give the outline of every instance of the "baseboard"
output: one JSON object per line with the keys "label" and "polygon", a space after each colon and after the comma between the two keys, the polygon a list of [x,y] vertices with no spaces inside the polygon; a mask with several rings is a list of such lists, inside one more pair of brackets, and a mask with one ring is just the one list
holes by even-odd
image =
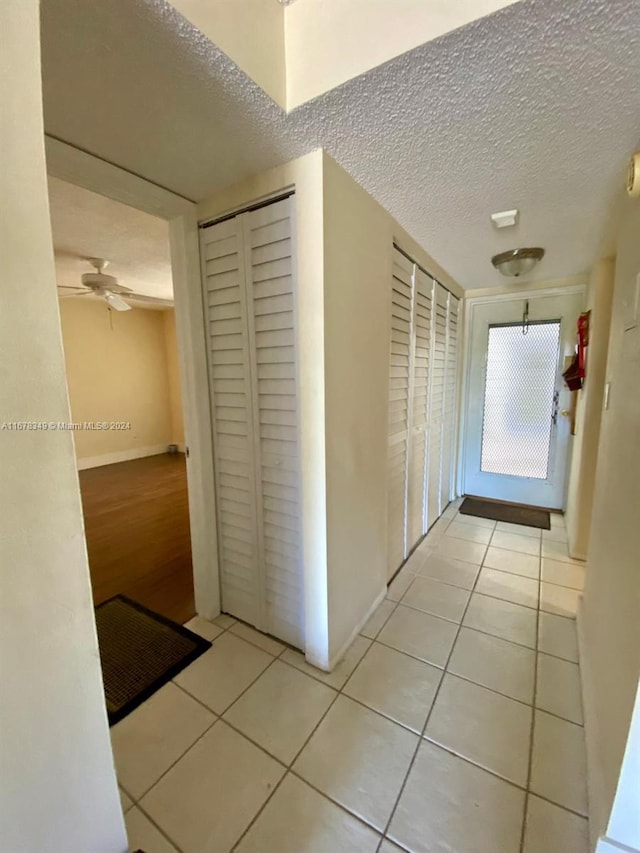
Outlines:
{"label": "baseboard", "polygon": [[603,798],[598,756],[597,720],[594,699],[594,689],[590,663],[584,630],[584,618],[583,613],[584,599],[581,595],[576,615],[583,712],[587,763],[588,803],[590,841],[590,850],[606,850],[600,847],[599,835],[607,825],[606,804]]}
{"label": "baseboard", "polygon": [[343,658],[347,651],[369,619],[386,596],[387,590],[386,584],[377,596],[365,615],[360,621],[337,653],[330,657],[328,667],[321,666],[315,661],[309,657],[306,657],[307,662],[314,666],[325,671],[332,672],[335,667]]}
{"label": "baseboard", "polygon": [[83,470],[117,463],[150,456],[159,455],[167,452],[168,444],[159,445],[137,448],[105,454],[99,456],[79,458],[77,460],[77,466],[78,470]]}

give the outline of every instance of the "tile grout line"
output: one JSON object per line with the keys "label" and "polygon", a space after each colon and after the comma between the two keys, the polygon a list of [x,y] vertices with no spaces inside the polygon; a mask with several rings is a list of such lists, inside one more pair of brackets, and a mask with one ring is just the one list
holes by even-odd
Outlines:
{"label": "tile grout line", "polygon": [[[210,713],[214,715],[214,719],[211,723],[196,739],[180,756],[176,761],[171,764],[169,768],[160,775],[156,781],[140,795],[136,798],[125,788],[118,779],[118,785],[127,795],[132,801],[134,805],[138,806],[140,802],[166,773],[172,767],[204,736],[213,726],[219,720],[219,715],[214,711],[179,685],[172,679],[166,683],[176,687],[204,708]],[[211,644],[229,630],[227,629],[233,626],[228,626],[227,628],[223,628],[220,633],[213,640],[209,640]],[[199,634],[203,639],[209,639]],[[212,622],[211,624],[216,624]],[[198,633],[194,631],[193,633]]]}
{"label": "tile grout line", "polygon": [[[218,721],[222,720],[223,715],[241,698],[272,665],[279,658],[272,655],[272,659],[267,665],[238,696],[235,700],[226,707],[222,713],[218,713],[184,687],[173,680],[169,682],[194,701],[214,716],[214,720],[198,737],[155,781],[151,786],[144,791],[135,802],[137,806],[141,801],[164,777],[204,736]],[[238,635],[233,635],[238,639],[243,639],[236,636]],[[130,797],[131,795],[123,788]]]}
{"label": "tile grout line", "polygon": [[[313,789],[321,796],[338,807],[351,817],[355,818],[379,834],[377,829],[352,812],[343,805],[315,787],[312,783],[305,779],[292,768],[315,734],[318,729],[341,695],[348,696],[342,692],[351,677],[355,672],[373,644],[374,640],[366,638],[369,642],[368,647],[355,666],[351,673],[347,676],[339,689],[335,688],[323,681],[303,671],[287,661],[282,661],[303,674],[334,690],[336,694],[329,705],[319,719],[300,748],[294,756],[282,778],[245,829],[233,846],[231,851],[234,851],[253,826],[274,795],[277,789],[289,773]],[[395,606],[392,613],[396,610]]]}
{"label": "tile grout line", "polygon": [[[426,730],[437,701],[457,640],[462,629],[462,624],[471,601],[473,593],[477,584],[480,574],[478,571],[474,585],[464,610],[442,672],[440,680],[437,687],[423,726],[413,755],[408,767],[399,791],[382,834],[382,838],[378,845],[376,853],[380,853],[383,840],[388,837],[388,832],[399,803],[414,765],[416,758],[424,739]],[[483,557],[483,561],[488,548],[487,544]]]}
{"label": "tile grout line", "polygon": [[524,853],[524,848],[526,837],[528,807],[531,790],[531,783],[535,728],[536,718],[536,708],[538,684],[538,656],[541,592],[542,552],[540,548],[539,565],[538,598],[538,608],[536,616],[536,640],[532,715],[529,745],[528,765],[523,819],[521,831],[520,848],[520,853]]}

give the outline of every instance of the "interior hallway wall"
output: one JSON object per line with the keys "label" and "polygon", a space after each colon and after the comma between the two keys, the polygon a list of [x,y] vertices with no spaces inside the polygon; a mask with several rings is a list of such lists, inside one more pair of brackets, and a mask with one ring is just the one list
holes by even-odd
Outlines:
{"label": "interior hallway wall", "polygon": [[581,638],[581,656],[590,780],[591,828],[595,837],[604,834],[620,773],[640,672],[640,446],[640,323],[625,332],[625,321],[640,272],[640,202],[627,199],[617,244],[612,315],[606,378],[611,384],[609,408],[603,412],[583,605],[579,618]]}
{"label": "interior hallway wall", "polygon": [[330,657],[338,656],[386,586],[387,576],[387,473],[389,350],[391,309],[392,247],[394,241],[458,295],[463,294],[457,284],[344,169],[324,153],[324,280],[327,524],[329,591]]}
{"label": "interior hallway wall", "polygon": [[591,312],[590,319],[589,346],[587,352],[586,376],[583,388],[578,394],[576,422],[576,433],[573,444],[566,513],[566,521],[570,554],[574,557],[585,560],[587,554],[594,495],[595,479],[601,424],[614,284],[615,260],[611,258],[602,260],[595,265],[590,275],[587,288],[585,310]]}
{"label": "interior hallway wall", "polygon": [[[128,848],[114,769],[102,684],[72,433],[58,430],[1,430],[0,434],[1,496],[1,654],[0,849],[14,853],[49,851],[72,853],[124,853]],[[70,418],[56,289],[44,153],[39,33],[39,5],[37,0],[5,0],[0,5],[0,28],[3,44],[0,53],[2,164],[0,172],[0,251],[3,261],[2,310],[0,314],[0,391],[3,420],[21,422],[66,422]]]}
{"label": "interior hallway wall", "polygon": [[[75,448],[80,469],[166,452],[169,443],[184,443],[174,323],[164,317],[174,313],[138,308],[125,312],[110,311],[102,299],[61,299],[60,309],[67,378],[73,422],[131,423],[131,429],[81,430],[75,431]],[[174,439],[176,433],[181,435],[181,442]]]}

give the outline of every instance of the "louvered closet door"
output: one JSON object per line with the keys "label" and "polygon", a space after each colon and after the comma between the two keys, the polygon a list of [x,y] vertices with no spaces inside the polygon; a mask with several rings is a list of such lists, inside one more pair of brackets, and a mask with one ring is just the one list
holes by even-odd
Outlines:
{"label": "louvered closet door", "polygon": [[390,357],[388,470],[388,577],[392,576],[406,557],[407,466],[409,450],[410,382],[412,303],[413,297],[413,264],[394,247],[391,298],[391,334]]}
{"label": "louvered closet door", "polygon": [[258,624],[260,604],[255,465],[251,375],[250,371],[242,226],[241,219],[237,217],[201,230],[201,243],[205,315],[208,327],[209,372],[214,438],[214,455],[216,482],[221,599],[222,609],[251,624]]}
{"label": "louvered closet door", "polygon": [[434,301],[432,331],[433,339],[431,354],[429,420],[428,521],[430,527],[441,514],[441,484],[443,449],[443,423],[445,388],[447,319],[448,291],[441,285],[436,283],[434,291]]}
{"label": "louvered closet door", "polygon": [[441,509],[443,510],[451,499],[453,491],[453,462],[455,458],[456,397],[457,385],[457,353],[458,331],[458,316],[459,300],[449,293],[447,331],[445,390],[443,425],[443,457],[441,487]]}
{"label": "louvered closet door", "polygon": [[431,310],[433,283],[432,279],[416,266],[415,273],[414,309],[412,342],[413,350],[412,375],[411,438],[409,456],[408,506],[407,519],[407,539],[408,551],[413,548],[426,531],[426,493],[428,402],[431,332]]}
{"label": "louvered closet door", "polygon": [[256,471],[259,547],[261,568],[262,630],[304,649],[304,622],[299,441],[296,383],[295,300],[294,296],[292,236],[293,201],[291,197],[243,215],[246,278],[249,286],[249,337],[253,370],[253,408],[256,414],[255,456],[259,461]]}

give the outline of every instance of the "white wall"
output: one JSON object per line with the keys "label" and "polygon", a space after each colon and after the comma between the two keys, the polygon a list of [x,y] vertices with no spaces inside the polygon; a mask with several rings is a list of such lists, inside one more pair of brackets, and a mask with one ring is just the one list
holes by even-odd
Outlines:
{"label": "white wall", "polygon": [[570,552],[572,556],[584,560],[587,554],[592,512],[606,370],[614,282],[615,264],[613,259],[606,259],[597,263],[590,274],[587,288],[585,310],[590,312],[589,346],[587,352],[586,376],[583,387],[578,393],[576,421],[576,432],[573,444],[566,513],[566,521]]}
{"label": "white wall", "polygon": [[277,0],[172,0],[172,4],[188,20],[216,44],[281,107],[286,108],[285,46],[284,41],[284,9]]}
{"label": "white wall", "polygon": [[80,469],[166,452],[169,443],[176,443],[173,434],[172,382],[177,381],[177,350],[175,340],[175,328],[167,327],[165,315],[171,320],[174,313],[138,308],[125,312],[110,312],[103,300],[72,298],[60,301],[63,344],[72,417],[74,422],[130,423],[131,429],[80,430],[75,433],[76,453]]}
{"label": "white wall", "polygon": [[590,782],[591,827],[595,838],[605,833],[621,769],[640,673],[640,325],[624,332],[626,302],[631,298],[640,269],[640,202],[627,200],[617,244],[614,293],[606,378],[611,384],[609,409],[603,412],[583,605],[579,620],[581,639],[581,658]]}
{"label": "white wall", "polygon": [[[0,431],[1,498],[2,638],[0,848],[9,853],[125,853],[127,845],[112,757],[101,679],[72,434],[64,431],[5,431]],[[0,339],[1,405],[3,421],[68,421],[69,415],[56,293],[43,144],[38,7],[36,0],[4,0],[0,7],[3,48],[0,54],[3,153],[1,172],[0,234],[3,275]]]}
{"label": "white wall", "polygon": [[285,8],[285,26],[287,105],[289,110],[389,60],[461,26],[511,4],[513,0],[391,0],[297,0]]}

